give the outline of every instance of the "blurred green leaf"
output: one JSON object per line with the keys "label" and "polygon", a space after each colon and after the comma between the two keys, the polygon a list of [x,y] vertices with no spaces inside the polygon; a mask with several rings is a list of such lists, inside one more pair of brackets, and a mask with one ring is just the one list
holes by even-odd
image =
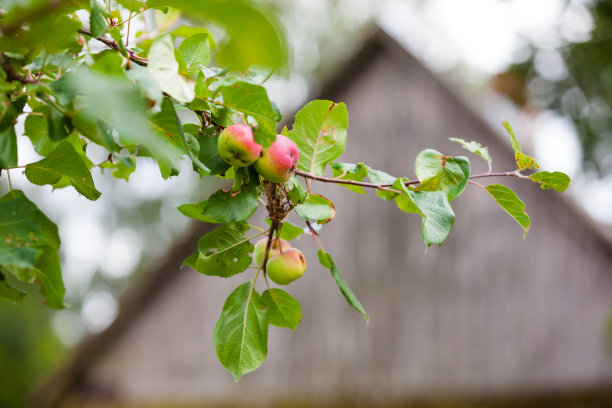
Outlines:
{"label": "blurred green leaf", "polygon": [[14,127],[10,127],[0,134],[0,170],[8,168],[17,166],[17,161],[18,157],[17,152],[17,139]]}
{"label": "blurred green leaf", "polygon": [[149,61],[148,70],[164,92],[165,92],[178,101],[184,103],[192,101],[195,96],[194,88],[194,84],[189,82],[179,74],[179,65],[175,59],[174,48],[172,38],[168,33],[156,39],[151,46],[148,56]]}
{"label": "blurred green leaf", "polygon": [[132,149],[137,150],[139,155],[149,155],[156,159],[160,167],[162,176],[166,178],[175,173],[180,167],[180,156],[185,153],[185,149],[178,146],[177,140],[168,140],[167,135],[154,130],[150,118],[145,109],[147,103],[142,97],[139,89],[129,80],[124,76],[105,75],[101,73],[92,71],[83,66],[74,71],[73,79],[75,88],[79,89],[78,103],[81,112],[92,124],[101,121],[118,134],[118,140]]}
{"label": "blurred green leaf", "polygon": [[[63,299],[65,292],[62,280],[58,253],[60,242],[57,226],[52,222],[19,190],[14,190],[0,199],[0,252],[4,249],[10,251],[13,257],[22,257],[12,264],[1,264],[3,270],[11,273],[18,279],[26,283],[30,283],[31,278],[35,278],[40,286],[41,292],[45,297],[47,305],[52,308],[57,309],[65,307]],[[36,251],[33,267],[30,259],[32,251]]]}
{"label": "blurred green leaf", "polygon": [[183,12],[217,24],[223,27],[229,36],[229,40],[220,47],[218,54],[218,58],[222,65],[228,65],[233,70],[242,70],[252,65],[259,65],[271,67],[285,67],[288,63],[287,45],[279,23],[273,14],[256,2],[245,0],[207,0],[203,1],[181,0],[149,0],[147,4],[151,7],[167,6],[182,10]]}
{"label": "blurred green leaf", "polygon": [[269,289],[263,292],[261,298],[261,302],[267,309],[267,316],[270,324],[279,327],[285,327],[294,330],[297,328],[302,318],[302,314],[301,307],[298,301],[285,291],[280,289],[275,288],[273,289]]}
{"label": "blurred green leaf", "polygon": [[516,194],[516,193],[506,186],[497,184],[486,186],[486,189],[495,200],[524,230],[524,238],[526,237],[530,227],[530,219],[525,210],[525,205]]}
{"label": "blurred green leaf", "polygon": [[210,61],[211,55],[211,50],[208,38],[208,34],[200,33],[191,36],[187,38],[180,44],[179,49],[185,61],[187,72],[192,75],[196,75],[200,70],[200,66],[207,66]]}
{"label": "blurred green leaf", "polygon": [[90,0],[90,5],[91,9],[90,14],[90,27],[91,33],[93,37],[100,37],[108,31],[108,26],[104,17],[102,13],[102,8],[97,0]]}
{"label": "blurred green leaf", "polygon": [[58,182],[62,176],[68,177],[71,183],[79,193],[91,200],[97,200],[101,193],[95,188],[91,174],[83,161],[71,143],[64,141],[58,145],[56,149],[45,158],[37,162],[28,164],[25,169],[25,174],[29,181],[36,185],[54,184]]}
{"label": "blurred green leaf", "polygon": [[346,138],[348,123],[348,114],[344,103],[337,104],[331,101],[323,100],[314,100],[301,109],[296,115],[295,122],[288,135],[298,146],[300,153],[298,169],[316,175],[322,175],[327,164],[339,157],[344,151],[346,144]]}
{"label": "blurred green leaf", "polygon": [[[0,272],[0,299],[9,300],[16,304],[21,302],[27,293],[20,290],[9,285],[7,281],[5,276]],[[3,262],[0,258],[0,264]]]}
{"label": "blurred green leaf", "polygon": [[254,136],[255,142],[260,144],[265,148],[275,141],[276,137],[276,125],[282,118],[279,113],[275,110],[268,97],[267,92],[264,87],[243,81],[239,81],[229,85],[220,87],[219,90],[223,97],[223,105],[241,112],[256,119],[258,125]]}
{"label": "blurred green leaf", "polygon": [[262,302],[259,293],[253,289],[251,293],[251,282],[245,282],[230,294],[226,300],[221,314],[214,330],[213,339],[215,350],[219,360],[226,370],[232,374],[237,382],[244,375],[258,368],[263,362],[267,356],[268,322],[267,312]]}
{"label": "blurred green leaf", "polygon": [[552,188],[559,192],[563,192],[568,188],[571,181],[569,176],[564,173],[560,172],[553,172],[544,171],[536,173],[530,175],[529,178],[536,183],[540,183],[542,189],[548,189]]}

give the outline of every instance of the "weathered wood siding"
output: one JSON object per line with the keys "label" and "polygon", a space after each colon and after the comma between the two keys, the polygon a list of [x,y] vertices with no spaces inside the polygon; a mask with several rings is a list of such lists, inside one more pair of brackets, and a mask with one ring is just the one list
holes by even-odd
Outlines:
{"label": "weathered wood siding", "polygon": [[[526,204],[534,224],[527,238],[522,241],[520,228],[480,189],[471,185],[453,205],[458,219],[445,245],[426,250],[420,238],[420,218],[400,212],[393,204],[377,199],[372,191],[362,197],[340,187],[313,183],[314,190],[333,199],[339,216],[322,231],[321,240],[371,317],[370,324],[346,305],[328,272],[318,265],[315,245],[307,235],[295,242],[306,254],[309,266],[305,276],[287,288],[303,304],[303,322],[296,332],[271,327],[268,359],[258,371],[235,383],[216,360],[211,335],[225,297],[250,275],[227,279],[200,276],[192,271],[184,271],[90,373],[86,381],[108,390],[118,401],[142,401],[266,403],[281,400],[323,404],[336,398],[369,404],[420,397],[498,395],[587,388],[612,385],[612,364],[605,341],[606,320],[612,309],[612,252],[554,193],[524,182],[511,184]],[[383,40],[384,47],[352,81],[348,87],[337,87],[330,96],[348,104],[350,118],[349,145],[342,161],[366,163],[395,175],[415,176],[412,167],[416,154],[427,146],[454,155],[469,154],[447,140],[451,136],[480,141],[491,148],[496,169],[511,169],[513,164],[507,148],[419,64],[393,44]],[[476,156],[470,156],[476,173],[485,168]]]}

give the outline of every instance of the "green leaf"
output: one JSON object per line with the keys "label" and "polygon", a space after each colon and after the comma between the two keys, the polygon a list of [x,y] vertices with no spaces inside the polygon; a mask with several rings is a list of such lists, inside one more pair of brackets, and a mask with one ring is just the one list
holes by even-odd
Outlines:
{"label": "green leaf", "polygon": [[407,189],[405,182],[408,181],[406,178],[398,178],[393,184],[391,188],[395,190],[402,192],[395,196],[395,202],[399,209],[405,212],[418,214],[423,216],[423,213],[416,203],[414,198],[416,193]]}
{"label": "green leaf", "polygon": [[60,242],[57,226],[52,222],[19,190],[14,190],[0,199],[0,265],[4,271],[11,273],[18,279],[29,284],[33,279],[37,280],[48,306],[57,309],[65,307],[63,299],[65,292],[62,280],[58,253]]}
{"label": "green leaf", "polygon": [[147,68],[134,64],[131,69],[126,72],[127,77],[135,83],[141,91],[144,97],[154,102],[155,106],[160,107],[163,99],[163,91],[150,72]]}
{"label": "green leaf", "polygon": [[183,77],[179,75],[179,65],[175,58],[172,38],[168,33],[156,39],[151,46],[148,56],[149,61],[148,70],[164,92],[165,92],[178,101],[186,104],[195,98],[194,83],[188,81]]}
{"label": "green leaf", "polygon": [[346,283],[340,274],[331,256],[319,249],[318,254],[318,258],[321,265],[330,270],[331,273],[338,287],[351,307],[352,307],[356,310],[363,315],[367,322],[369,322],[369,318],[367,314],[362,306],[356,297]]}
{"label": "green leaf", "polygon": [[128,57],[129,55],[126,48],[125,47],[124,42],[119,29],[117,26],[116,26],[109,30],[112,37],[116,42],[119,46],[121,54],[125,57]]}
{"label": "green leaf", "polygon": [[[299,227],[291,222],[285,220],[281,226],[280,234],[280,238],[284,239],[288,241],[296,238],[304,233],[304,229]],[[268,218],[266,218],[265,221],[268,225],[271,225],[271,220]]]}
{"label": "green leaf", "polygon": [[487,147],[483,147],[481,144],[474,141],[467,142],[463,139],[459,138],[454,138],[449,138],[450,141],[456,142],[460,144],[464,148],[478,155],[489,164],[492,163],[492,159],[490,155]]}
{"label": "green leaf", "polygon": [[6,130],[0,134],[0,170],[8,168],[17,166],[17,139],[14,127],[11,126]]}
{"label": "green leaf", "polygon": [[100,37],[108,31],[108,26],[104,17],[101,10],[101,7],[97,1],[98,0],[91,0],[90,3],[91,8],[90,15],[90,27],[91,33],[93,37]]}
{"label": "green leaf", "polygon": [[[369,180],[373,183],[378,184],[387,184],[391,185],[395,182],[397,178],[383,171],[375,170],[370,167],[366,165],[366,168]],[[392,200],[395,198],[396,194],[392,192],[377,190],[376,195],[385,200]]]}
{"label": "green leaf", "polygon": [[279,327],[285,327],[294,330],[297,328],[302,318],[302,314],[301,307],[298,301],[285,291],[280,289],[275,288],[267,290],[262,293],[261,302],[267,309],[267,316],[270,324]]}
{"label": "green leaf", "polygon": [[419,153],[415,161],[415,173],[421,184],[414,190],[419,191],[445,191],[448,195],[448,200],[451,201],[458,197],[464,189],[470,176],[470,165],[469,160],[465,157],[456,157],[446,156],[439,152],[431,149],[426,149]]}
{"label": "green leaf", "polygon": [[[46,156],[52,152],[56,148],[58,143],[51,140],[49,136],[47,119],[46,117],[49,107],[47,106],[40,106],[33,110],[34,114],[30,114],[26,117],[24,125],[24,133],[31,141],[36,152],[42,156]],[[46,116],[41,116],[37,114],[43,114]]]}
{"label": "green leaf", "polygon": [[197,203],[184,204],[176,208],[184,215],[191,218],[204,222],[209,223],[221,223],[220,221],[213,218],[207,215],[204,215],[203,212],[209,200],[205,200]]}
{"label": "green leaf", "polygon": [[204,134],[195,136],[200,146],[199,156],[198,154],[199,159],[204,165],[210,169],[210,175],[221,175],[226,173],[226,172],[231,166],[222,159],[218,153],[217,143],[218,139],[218,134],[211,136]]}
{"label": "green leaf", "polygon": [[229,222],[246,220],[254,213],[258,206],[258,184],[257,179],[251,178],[250,182],[242,185],[240,191],[236,193],[231,191],[225,191],[222,189],[217,190],[207,201],[206,206],[203,211],[203,215],[224,223]]}
{"label": "green leaf", "polygon": [[420,210],[424,214],[422,225],[422,238],[428,248],[433,244],[441,245],[449,235],[454,223],[455,215],[448,201],[447,196],[443,191],[425,191],[423,192],[415,192],[413,197],[415,202]]}
{"label": "green leaf", "polygon": [[177,121],[174,106],[170,98],[165,97],[161,105],[161,111],[156,114],[152,117],[152,122],[154,127],[166,140],[169,144],[173,145],[176,149],[185,150],[185,147],[181,135],[182,129]]}
{"label": "green leaf", "polygon": [[511,138],[511,146],[515,153],[521,152],[521,147],[510,124],[508,121],[502,121],[502,124],[510,136]]}
{"label": "green leaf", "polygon": [[131,11],[136,12],[149,8],[147,4],[144,1],[140,0],[115,0],[125,8]]}
{"label": "green leaf", "polygon": [[242,222],[231,222],[233,223],[223,224],[213,231],[208,233],[201,237],[198,243],[198,251],[197,256],[188,258],[185,263],[201,273],[214,276],[229,277],[244,271],[251,265],[251,256],[248,254],[252,253],[254,248],[247,238],[245,234],[249,229],[248,223]]}
{"label": "green leaf", "polygon": [[205,3],[191,0],[148,0],[148,7],[167,6],[182,10],[184,14],[190,14],[221,25],[229,36],[229,41],[225,41],[220,48],[216,56],[223,66],[229,66],[233,70],[242,70],[253,65],[258,65],[270,67],[283,67],[287,65],[288,58],[287,45],[279,23],[274,14],[254,2],[245,0],[207,0]]}
{"label": "green leaf", "polygon": [[237,81],[230,85],[226,85],[219,88],[219,92],[223,95],[223,105],[241,112],[255,119],[258,125],[254,137],[255,142],[262,145],[263,147],[267,147],[276,140],[276,125],[282,118],[274,108],[268,97],[266,89],[264,87],[243,81]]}
{"label": "green leaf", "polygon": [[63,141],[58,146],[49,156],[35,163],[28,164],[25,169],[25,174],[29,181],[36,185],[54,184],[58,182],[62,176],[68,177],[73,187],[81,194],[85,197],[91,200],[97,200],[101,193],[96,189],[90,172],[83,160],[74,148],[72,144],[67,141]]}
{"label": "green leaf", "polygon": [[536,173],[530,175],[529,178],[536,183],[540,183],[542,189],[548,189],[552,188],[559,192],[563,192],[568,188],[571,181],[570,177],[564,173],[560,172],[553,172],[544,171]]}
{"label": "green leaf", "polygon": [[333,203],[328,199],[320,195],[310,194],[303,203],[296,206],[295,209],[296,213],[304,220],[315,220],[320,224],[324,224],[330,221],[335,217],[336,213]]}
{"label": "green leaf", "polygon": [[523,170],[533,168],[539,168],[538,164],[533,157],[526,155],[521,151],[521,147],[509,122],[507,121],[501,121],[506,130],[509,134],[511,138],[511,145],[515,153],[515,159],[517,166],[518,170]]}
{"label": "green leaf", "polygon": [[210,61],[211,55],[211,50],[209,42],[209,35],[204,33],[198,33],[187,38],[180,44],[179,49],[185,62],[186,71],[192,75],[196,75],[200,70],[200,66],[207,66]]}
{"label": "green leaf", "polygon": [[526,237],[530,227],[530,219],[525,210],[525,205],[516,194],[509,188],[503,185],[494,184],[486,187],[486,189],[495,200],[524,230],[524,238]]}
{"label": "green leaf", "polygon": [[185,149],[181,148],[167,140],[166,135],[154,130],[149,117],[145,109],[147,102],[141,95],[140,89],[124,76],[106,75],[93,71],[82,66],[73,71],[74,86],[79,90],[79,97],[75,101],[75,106],[78,99],[79,105],[79,110],[88,124],[105,124],[104,134],[99,137],[118,135],[118,140],[140,155],[152,156],[158,162],[163,177],[168,178],[172,173],[171,169],[180,169],[180,155],[185,153]]}
{"label": "green leaf", "polygon": [[232,374],[237,382],[244,375],[258,368],[263,362],[267,356],[268,324],[267,312],[261,301],[259,293],[253,289],[251,292],[251,282],[245,282],[230,294],[225,302],[220,316],[213,333],[213,339],[215,350],[219,360],[226,370]]}
{"label": "green leaf", "polygon": [[539,165],[534,158],[527,155],[521,152],[517,152],[516,154],[515,152],[515,159],[517,166],[518,170],[523,170],[533,168],[539,169]]}
{"label": "green leaf", "polygon": [[[366,167],[363,163],[353,164],[336,162],[338,163],[331,163],[330,166],[332,170],[334,178],[338,178],[342,180],[349,180],[361,182],[369,174]],[[363,187],[343,184],[344,187],[354,192],[361,194],[366,194],[365,189],[364,191]]]}
{"label": "green leaf", "polygon": [[21,302],[25,296],[26,293],[9,285],[7,281],[5,276],[0,273],[0,299],[3,299],[11,301],[16,304]]}
{"label": "green leaf", "polygon": [[67,138],[73,129],[73,125],[71,120],[68,116],[54,108],[50,108],[47,112],[47,118],[49,137],[52,140],[57,142]]}
{"label": "green leaf", "polygon": [[303,203],[306,197],[306,191],[303,185],[298,180],[294,174],[292,174],[289,180],[284,183],[285,188],[287,191],[289,198],[293,204],[298,204]]}
{"label": "green leaf", "polygon": [[297,114],[292,130],[288,132],[288,136],[297,144],[300,154],[298,169],[316,175],[322,175],[327,164],[338,158],[344,151],[346,144],[346,138],[348,123],[348,115],[345,103],[338,104],[327,100],[314,100],[301,109]]}
{"label": "green leaf", "polygon": [[[95,71],[110,75],[123,76],[125,73],[123,65],[125,60],[121,55],[114,50],[106,50],[94,55],[95,61],[91,66],[92,71]],[[145,68],[138,66],[143,69]]]}
{"label": "green leaf", "polygon": [[131,156],[123,156],[115,155],[116,162],[112,162],[108,161],[100,165],[101,168],[106,169],[113,169],[112,173],[113,177],[120,179],[129,180],[129,176],[135,171],[136,167],[136,160]]}
{"label": "green leaf", "polygon": [[285,240],[289,241],[296,238],[304,233],[304,229],[299,227],[292,223],[288,221],[284,221],[281,227],[280,233],[280,237]]}

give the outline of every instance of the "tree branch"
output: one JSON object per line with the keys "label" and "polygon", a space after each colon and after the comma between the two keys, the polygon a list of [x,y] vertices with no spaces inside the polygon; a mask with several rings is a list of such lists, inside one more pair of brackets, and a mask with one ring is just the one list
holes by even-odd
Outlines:
{"label": "tree branch", "polygon": [[39,83],[38,79],[34,78],[30,76],[25,76],[18,73],[4,57],[3,53],[0,52],[0,64],[2,68],[6,74],[6,82],[18,81],[24,84],[28,84]]}
{"label": "tree branch", "polygon": [[[91,32],[91,31],[85,28],[81,28],[77,31],[80,33],[86,35],[99,41],[103,43],[113,50],[121,51],[119,44],[115,40],[104,37],[94,37]],[[126,50],[129,54],[129,59],[139,65],[144,66],[148,66],[148,59],[139,56],[134,52],[130,50]]]}
{"label": "tree branch", "polygon": [[362,182],[351,180],[344,180],[313,175],[309,173],[296,169],[294,173],[305,178],[323,182],[335,183],[339,184],[359,186],[398,193],[400,193],[399,191],[388,188],[392,184],[384,185],[376,184],[372,183]]}
{"label": "tree branch", "polygon": [[[349,180],[345,180],[320,176],[318,176],[296,169],[294,173],[305,178],[323,182],[357,186],[399,193],[399,191],[388,188],[392,186],[392,184],[379,184]],[[495,177],[503,177],[510,176],[520,178],[530,178],[523,175],[517,170],[509,172],[487,173],[469,176],[469,180],[478,178]],[[420,180],[409,180],[403,184],[407,186],[416,184],[420,184]]]}

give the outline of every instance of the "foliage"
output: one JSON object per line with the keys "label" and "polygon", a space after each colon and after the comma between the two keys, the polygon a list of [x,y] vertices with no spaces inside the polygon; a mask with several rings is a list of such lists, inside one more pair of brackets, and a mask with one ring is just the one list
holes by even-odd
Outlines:
{"label": "foliage", "polygon": [[[220,361],[236,380],[260,366],[266,357],[269,324],[296,330],[301,319],[301,305],[286,291],[268,286],[266,267],[272,239],[291,239],[308,232],[319,244],[318,260],[331,276],[348,303],[368,320],[368,315],[317,236],[323,225],[336,218],[333,202],[313,191],[312,181],[336,183],[362,195],[366,188],[375,189],[378,197],[422,219],[421,235],[426,247],[445,242],[456,219],[451,204],[471,182],[483,188],[527,233],[530,221],[518,196],[504,185],[481,186],[472,179],[497,176],[511,176],[531,180],[546,188],[565,189],[570,181],[563,173],[523,173],[538,167],[534,159],[524,154],[510,125],[506,123],[518,168],[507,173],[492,173],[489,151],[478,143],[452,139],[488,162],[489,173],[472,176],[469,158],[449,156],[429,148],[415,158],[415,180],[373,169],[363,163],[337,163],[347,144],[348,114],[345,104],[321,99],[309,102],[297,113],[292,129],[283,131],[299,148],[290,179],[284,183],[272,183],[259,176],[253,165],[237,168],[224,162],[216,148],[220,131],[234,123],[247,124],[254,130],[254,142],[266,147],[275,141],[281,116],[262,84],[254,81],[262,71],[285,70],[287,53],[275,17],[247,1],[211,0],[200,2],[185,0],[158,0],[109,3],[87,2],[39,2],[4,5],[0,28],[4,34],[0,41],[0,101],[3,107],[0,123],[0,175],[6,176],[11,191],[0,199],[0,297],[18,304],[25,294],[13,283],[38,284],[49,308],[65,308],[63,287],[58,254],[60,242],[56,226],[24,194],[10,186],[10,172],[24,167],[27,179],[34,184],[73,189],[92,201],[100,197],[90,172],[96,166],[120,179],[128,179],[140,156],[155,160],[164,179],[177,175],[182,159],[189,158],[196,173],[234,180],[231,188],[217,190],[205,201],[178,206],[183,214],[202,222],[221,224],[200,238],[197,251],[184,262],[202,274],[225,277],[246,273],[252,263],[253,239],[266,235],[267,243],[262,263],[255,266],[255,275],[228,296],[214,331],[214,346]],[[203,19],[225,29],[225,37],[219,42],[205,28],[161,26],[157,33],[144,33],[137,47],[129,46],[129,32],[132,20],[144,12],[168,13],[170,8],[191,18]],[[25,114],[25,134],[43,159],[18,167],[16,119]],[[108,150],[108,159],[95,165],[86,154],[92,143]],[[247,222],[261,204],[267,212],[268,228],[261,228]],[[182,123],[177,111],[189,110],[198,118],[197,123]],[[293,211],[306,223],[305,229],[290,223],[286,217]],[[254,285],[261,274],[268,288],[260,294]],[[103,51],[93,52],[93,44],[104,45]],[[329,166],[334,178],[323,176]]]}
{"label": "foliage", "polygon": [[[609,130],[612,125],[612,93],[607,85],[612,71],[612,38],[609,33],[612,28],[612,3],[606,0],[595,0],[590,2],[567,1],[559,12],[560,16],[570,15],[580,17],[580,29],[574,31],[573,23],[568,23],[569,19],[559,18],[558,39],[554,41],[556,49],[551,49],[551,42],[534,40],[526,45],[525,54],[529,57],[523,62],[517,63],[497,77],[500,84],[507,83],[505,91],[518,105],[535,104],[539,109],[543,106],[572,121],[580,142],[582,158],[585,170],[596,171],[603,177],[610,174],[612,170],[609,159],[612,144]],[[558,74],[551,75],[542,69],[541,58],[546,55],[555,57],[554,64]],[[503,84],[499,90],[504,91]]]}

